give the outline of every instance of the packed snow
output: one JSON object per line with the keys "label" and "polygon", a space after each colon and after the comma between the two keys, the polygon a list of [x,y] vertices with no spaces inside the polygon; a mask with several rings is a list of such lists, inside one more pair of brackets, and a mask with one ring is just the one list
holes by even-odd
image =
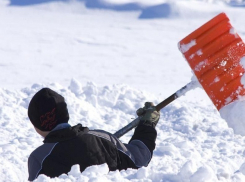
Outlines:
{"label": "packed snow", "polygon": [[[241,58],[240,63],[243,68],[245,68],[245,56]],[[241,83],[245,89],[245,76],[244,74],[241,78]]]}
{"label": "packed snow", "polygon": [[[177,43],[188,34],[221,12],[226,12],[237,32],[242,38],[245,36],[244,11],[243,3],[239,1],[183,1],[120,0],[72,0],[39,0],[35,1],[27,0],[1,0],[0,5],[0,99],[0,181],[7,182],[14,182],[27,181],[28,177],[27,162],[29,154],[37,147],[41,145],[43,139],[36,133],[27,116],[27,108],[30,100],[37,91],[44,87],[49,87],[64,96],[67,102],[70,115],[70,125],[80,123],[93,129],[101,129],[114,133],[133,120],[136,116],[135,111],[147,101],[151,101],[157,104],[187,84],[187,90],[177,92],[181,97],[177,99],[161,110],[161,118],[156,128],[158,133],[156,149],[149,165],[138,170],[130,169],[123,171],[109,172],[107,165],[91,166],[81,173],[78,165],[74,165],[69,173],[52,179],[41,174],[35,181],[41,182],[45,181],[66,182],[84,181],[93,182],[101,181],[168,182],[245,182],[245,136],[233,133],[238,129],[245,132],[245,126],[242,120],[244,113],[241,112],[245,105],[240,105],[235,115],[226,116],[233,119],[237,117],[240,123],[230,123],[221,118],[220,114],[196,80],[189,66],[178,49]],[[131,131],[120,138],[126,144],[129,140],[133,131]]]}
{"label": "packed snow", "polygon": [[[233,129],[235,134],[239,134],[243,136],[245,136],[245,123],[244,121],[245,115],[242,109],[243,108],[245,108],[245,96],[243,95],[242,95],[238,97],[238,99],[231,101],[233,100],[229,97],[226,99],[228,104],[219,110],[221,117],[227,122],[228,126],[232,128]],[[245,89],[245,76],[243,73],[239,73],[241,74],[241,84],[242,86],[237,88],[236,92],[240,93],[241,91],[241,90]],[[242,57],[240,60],[239,64],[245,69],[245,57]]]}
{"label": "packed snow", "polygon": [[187,52],[190,48],[196,45],[196,40],[191,40],[189,43],[185,44],[180,44],[179,47],[180,51],[183,53]]}

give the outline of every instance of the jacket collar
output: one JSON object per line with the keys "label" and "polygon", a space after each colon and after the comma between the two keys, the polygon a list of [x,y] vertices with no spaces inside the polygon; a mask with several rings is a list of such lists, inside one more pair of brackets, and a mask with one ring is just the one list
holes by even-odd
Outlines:
{"label": "jacket collar", "polygon": [[52,131],[51,129],[51,132],[54,131],[62,129],[71,127],[71,125],[67,123],[60,123],[62,124],[58,124]]}
{"label": "jacket collar", "polygon": [[46,143],[53,143],[60,142],[72,139],[78,136],[78,135],[82,135],[88,132],[90,130],[86,127],[84,127],[80,124],[79,124],[72,127],[67,125],[60,126],[57,128],[55,127],[45,138],[43,142]]}

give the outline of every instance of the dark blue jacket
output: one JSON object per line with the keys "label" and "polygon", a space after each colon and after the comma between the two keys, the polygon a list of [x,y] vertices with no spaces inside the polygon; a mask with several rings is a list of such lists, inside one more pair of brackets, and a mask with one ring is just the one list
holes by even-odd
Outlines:
{"label": "dark blue jacket", "polygon": [[29,180],[30,182],[37,178],[39,174],[44,174],[50,177],[57,177],[64,173],[68,173],[73,165],[78,164],[80,165],[80,172],[84,171],[89,166],[107,163],[110,171],[119,170],[130,168],[134,168],[136,169],[143,166],[147,166],[151,159],[153,150],[155,149],[156,131],[153,127],[142,125],[140,125],[136,128],[133,136],[128,144],[123,144],[113,135],[105,131],[99,130],[90,130],[86,127],[84,127],[80,124],[75,126],[52,131],[47,135],[44,141],[44,144],[32,152],[28,160]]}

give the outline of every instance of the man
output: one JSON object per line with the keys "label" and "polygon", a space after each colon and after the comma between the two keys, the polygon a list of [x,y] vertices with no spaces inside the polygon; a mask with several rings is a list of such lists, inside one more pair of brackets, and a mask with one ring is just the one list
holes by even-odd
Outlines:
{"label": "man", "polygon": [[137,169],[143,166],[147,166],[151,159],[153,151],[155,148],[155,142],[157,134],[155,128],[160,116],[156,110],[152,103],[146,102],[144,108],[140,108],[137,113],[140,118],[140,123],[136,128],[132,137],[128,144],[123,144],[113,135],[105,131],[99,130],[90,130],[80,124],[75,126],[71,126],[68,124],[69,116],[66,103],[63,97],[54,91],[48,88],[43,88],[35,94],[30,103],[28,109],[28,116],[38,134],[44,137],[44,144],[32,152],[28,160],[29,181],[32,181],[37,178],[39,174],[44,174],[50,177],[57,177],[64,173],[68,173],[73,165],[79,164],[81,173],[89,166],[107,163],[110,171],[132,168]]}

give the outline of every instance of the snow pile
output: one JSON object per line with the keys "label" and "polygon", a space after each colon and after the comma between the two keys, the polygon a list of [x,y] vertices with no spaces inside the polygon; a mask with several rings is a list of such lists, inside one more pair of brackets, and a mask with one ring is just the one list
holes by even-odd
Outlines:
{"label": "snow pile", "polygon": [[231,6],[238,7],[245,7],[245,1],[243,0],[226,0],[225,2],[229,5]]}
{"label": "snow pile", "polygon": [[[74,1],[66,0],[34,0],[36,1],[28,0],[21,0],[23,1],[15,0],[10,0],[10,6],[24,6],[40,4],[56,2],[73,3],[84,3],[85,7],[91,9],[102,9],[118,11],[139,11],[141,12],[139,16],[140,19],[164,18],[175,17],[179,15],[179,12],[184,12],[189,11],[189,13],[196,10],[191,8],[187,6],[184,10],[180,10],[184,6],[179,7],[179,2],[172,0],[157,0],[153,1],[149,0],[119,0],[121,1],[115,0],[72,0]],[[239,0],[213,0],[209,1],[203,0],[195,0],[192,2],[201,3],[199,6],[206,6],[204,3],[208,3],[207,2],[220,5],[240,6],[244,6],[244,2]]]}
{"label": "snow pile", "polygon": [[[197,181],[217,181],[221,180],[226,181],[241,181],[245,180],[244,172],[245,150],[244,138],[238,135],[234,135],[232,129],[228,127],[226,122],[220,118],[218,113],[213,105],[209,102],[204,101],[199,103],[187,101],[182,97],[161,110],[161,118],[157,127],[158,134],[156,150],[154,151],[153,158],[148,167],[137,170],[131,169],[124,171],[108,172],[108,168],[106,164],[98,166],[92,166],[82,173],[79,172],[79,166],[75,165],[68,175],[63,174],[59,177],[52,179],[41,174],[36,181],[60,181],[64,182],[73,181],[97,181],[103,179],[103,181],[167,181],[185,182],[189,181],[193,182]],[[83,86],[78,80],[73,79],[67,88],[59,84],[55,83],[47,85],[35,84],[31,87],[15,91],[11,91],[6,89],[0,89],[0,106],[1,110],[0,115],[0,126],[1,144],[0,157],[1,165],[0,169],[1,181],[26,181],[28,177],[27,166],[27,160],[30,153],[37,147],[42,144],[42,138],[37,135],[27,117],[27,109],[29,101],[36,92],[43,87],[49,87],[64,96],[68,104],[68,108],[70,115],[70,123],[73,125],[80,123],[93,129],[103,129],[113,133],[130,122],[136,117],[135,113],[136,109],[142,106],[145,101],[152,101],[156,103],[160,102],[159,99],[150,94],[129,87],[125,85],[116,85],[99,87],[95,84],[90,82]],[[127,143],[133,133],[131,131],[121,138],[123,142]]]}
{"label": "snow pile", "polygon": [[[147,99],[156,102],[155,98],[143,92],[135,90],[124,85],[99,87],[92,83],[89,83],[82,87],[80,83],[73,79],[70,84],[69,88],[64,88],[60,85],[56,83],[51,84],[47,86],[61,94],[65,97],[68,104],[68,108],[70,115],[70,122],[73,126],[78,123],[88,126],[92,129],[104,129],[113,133],[131,121],[135,114],[136,109],[143,105]],[[46,85],[35,84],[30,88],[25,88],[19,91],[11,91],[0,88],[0,135],[1,139],[0,148],[0,159],[1,163],[0,167],[1,181],[26,181],[28,175],[27,168],[27,160],[29,155],[33,149],[41,144],[42,140],[35,132],[33,127],[27,117],[27,110],[29,102],[33,95]],[[127,134],[124,138],[129,139]]]}
{"label": "snow pile", "polygon": [[[177,1],[173,2],[145,0],[124,0],[120,1],[108,0],[74,1],[56,0],[60,2],[44,0],[33,1],[29,0],[5,0],[0,2],[0,52],[1,56],[0,65],[0,139],[0,181],[14,182],[27,181],[28,176],[27,161],[29,154],[37,147],[42,144],[42,138],[37,135],[27,117],[27,108],[30,100],[35,93],[43,87],[50,87],[64,96],[68,104],[71,126],[80,123],[93,129],[103,129],[112,133],[116,132],[135,118],[135,111],[147,101],[152,101],[156,104],[169,96],[188,83],[192,75],[191,70],[177,49],[177,42],[204,23],[219,13],[225,10],[239,34],[244,37],[244,9],[206,3],[199,1]],[[74,165],[69,174],[52,179],[42,175],[35,181],[131,181],[140,182],[144,181],[155,182],[163,181],[180,182],[222,181],[227,182],[245,182],[245,137],[234,133],[233,129],[222,119],[204,91],[199,88],[185,93],[177,93],[183,96],[161,110],[161,118],[157,127],[158,135],[156,148],[151,162],[148,167],[137,170],[129,169],[125,171],[108,172],[107,165],[93,166],[80,173],[78,166]],[[120,139],[126,143],[131,138],[132,130]],[[145,13],[145,18],[160,17],[164,19],[139,20],[141,13]],[[88,2],[93,3],[96,8],[88,8]],[[24,6],[6,6],[9,3],[14,5],[14,2]],[[117,10],[119,11],[106,11],[102,9]],[[121,11],[126,7],[130,8],[126,11]],[[243,128],[238,122],[237,127]],[[43,3],[38,5],[33,2]],[[232,115],[233,119],[238,116]]]}
{"label": "snow pile", "polygon": [[141,19],[160,18],[165,18],[174,17],[178,15],[178,13],[177,8],[176,8],[174,3],[164,3],[162,4],[148,7],[143,9],[142,12],[139,17]]}
{"label": "snow pile", "polygon": [[68,175],[63,174],[58,178],[53,178],[52,180],[48,177],[44,175],[40,175],[37,179],[33,181],[37,182],[51,181],[56,182],[75,182],[79,181],[88,182],[97,182],[101,181],[106,182],[112,181],[105,177],[109,174],[109,169],[107,165],[106,164],[102,164],[104,165],[88,167],[82,174],[80,171],[79,165],[74,165]]}
{"label": "snow pile", "polygon": [[[233,128],[234,132],[234,133],[239,134],[245,136],[245,97],[243,96],[239,96],[238,99],[232,102],[220,109],[220,111],[219,111],[222,118],[225,119],[228,124],[229,127]],[[245,89],[245,75],[242,75],[241,80],[241,85],[243,85],[243,88],[239,88],[237,89],[240,90]],[[245,68],[245,57],[242,57],[240,61],[240,65],[244,68]],[[238,91],[237,92],[239,93]]]}
{"label": "snow pile", "polygon": [[239,134],[244,136],[245,134],[245,101],[240,99],[236,101],[235,101],[220,109],[220,111],[219,111],[222,118],[224,118],[226,122],[227,122],[229,127],[233,128],[234,132],[234,133]]}

